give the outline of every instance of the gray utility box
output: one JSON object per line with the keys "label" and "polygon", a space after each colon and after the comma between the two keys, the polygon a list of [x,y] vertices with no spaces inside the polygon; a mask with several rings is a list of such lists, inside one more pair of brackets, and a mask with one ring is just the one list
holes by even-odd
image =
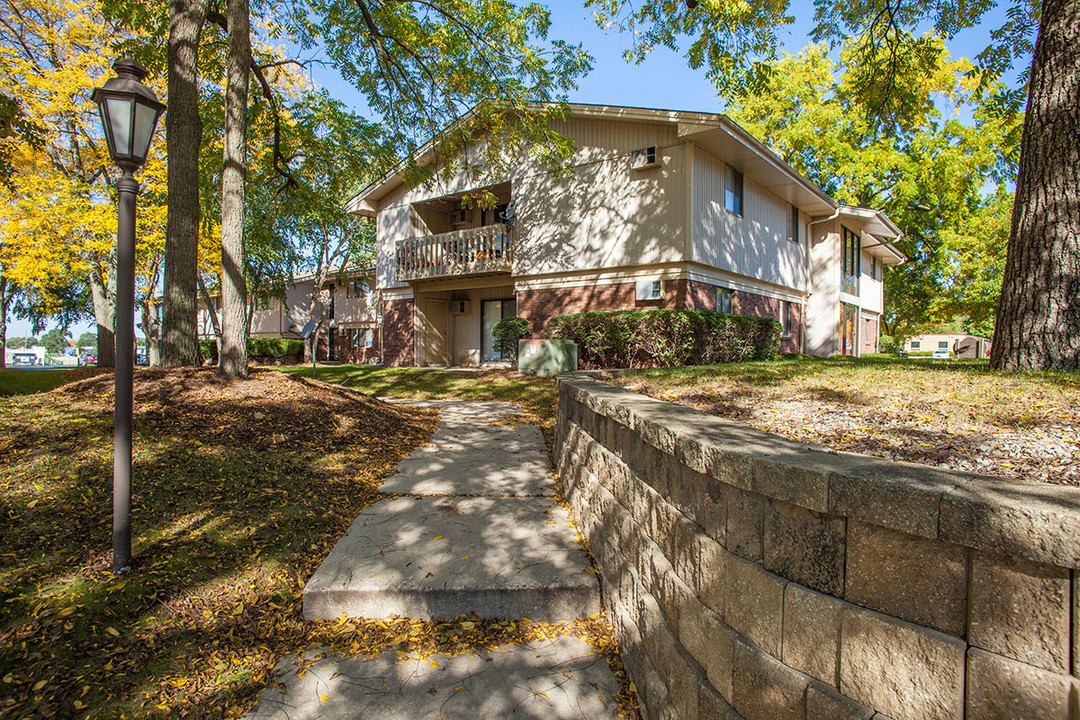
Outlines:
{"label": "gray utility box", "polygon": [[576,344],[569,340],[555,339],[533,340],[519,340],[518,357],[518,372],[529,374],[550,375],[576,371],[578,359]]}

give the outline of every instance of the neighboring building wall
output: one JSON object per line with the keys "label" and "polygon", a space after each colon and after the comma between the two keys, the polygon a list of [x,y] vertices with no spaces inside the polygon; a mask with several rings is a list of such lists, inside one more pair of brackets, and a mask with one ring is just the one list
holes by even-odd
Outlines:
{"label": "neighboring building wall", "polygon": [[[750,175],[744,175],[742,215],[736,215],[724,209],[724,161],[699,148],[689,146],[694,151],[691,218],[691,260],[709,266],[768,283],[802,291],[805,283],[805,244],[787,241],[788,203],[757,184]],[[801,223],[800,238],[805,237],[805,224]]]}
{"label": "neighboring building wall", "polygon": [[604,605],[645,719],[746,718],[750,720],[889,717],[900,720],[1071,718],[1076,695],[1074,636],[1080,605],[1074,603],[1076,567],[1080,567],[1080,490],[947,472],[865,456],[828,454],[765,432],[578,376],[561,376],[554,453],[566,494],[602,578]]}
{"label": "neighboring building wall", "polygon": [[415,361],[414,352],[414,302],[411,298],[404,300],[390,300],[385,303],[383,321],[383,364],[390,366],[413,366]]}

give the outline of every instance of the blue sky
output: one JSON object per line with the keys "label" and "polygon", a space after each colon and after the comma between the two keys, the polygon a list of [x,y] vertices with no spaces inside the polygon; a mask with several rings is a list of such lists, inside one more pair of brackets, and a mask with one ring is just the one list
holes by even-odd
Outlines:
{"label": "blue sky", "polygon": [[[708,112],[721,112],[722,104],[703,70],[691,71],[682,55],[663,48],[654,50],[641,65],[630,65],[623,60],[623,53],[629,46],[629,37],[600,29],[594,21],[591,9],[585,8],[580,0],[550,0],[545,3],[551,10],[552,24],[549,36],[584,45],[594,59],[593,71],[579,82],[579,87],[569,97],[571,102],[649,107]],[[952,57],[973,56],[984,48],[989,38],[989,29],[1003,22],[1005,12],[999,6],[988,13],[982,26],[963,32],[948,44]],[[792,0],[791,13],[798,21],[781,32],[780,38],[785,51],[795,53],[809,41],[807,35],[812,28],[813,6],[809,0]],[[362,113],[366,108],[363,98],[330,67],[314,67],[312,73],[314,81],[327,88],[332,94]],[[29,335],[30,323],[11,318],[8,328],[8,337]],[[93,322],[71,327],[73,338],[93,328]]]}

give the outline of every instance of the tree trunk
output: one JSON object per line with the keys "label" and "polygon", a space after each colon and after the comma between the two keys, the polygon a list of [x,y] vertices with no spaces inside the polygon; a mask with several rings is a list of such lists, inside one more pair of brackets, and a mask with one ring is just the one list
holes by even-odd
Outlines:
{"label": "tree trunk", "polygon": [[1080,187],[1080,0],[1044,0],[1034,54],[1007,258],[991,353],[991,368],[1008,370],[1080,370],[1080,212],[1076,203]]}
{"label": "tree trunk", "polygon": [[168,172],[168,208],[163,286],[163,316],[162,365],[169,367],[196,365],[199,361],[196,321],[197,303],[196,283],[198,238],[200,216],[199,197],[199,151],[203,129],[199,113],[197,60],[201,29],[208,8],[208,0],[170,0],[170,30],[168,42],[168,110],[166,117]]}
{"label": "tree trunk", "polygon": [[6,341],[7,319],[9,304],[9,297],[6,277],[0,276],[0,369],[6,368]]}
{"label": "tree trunk", "polygon": [[221,370],[229,377],[246,377],[248,373],[244,231],[244,188],[246,177],[246,149],[248,86],[250,71],[250,39],[248,1],[244,0],[228,0],[228,38],[229,48],[225,110],[225,132],[222,180],[222,334],[219,358]]}
{"label": "tree trunk", "polygon": [[116,281],[113,260],[110,256],[103,269],[99,264],[91,270],[89,279],[97,331],[97,367],[115,367],[115,327],[116,315],[115,292]]}
{"label": "tree trunk", "polygon": [[146,337],[148,364],[155,367],[160,365],[160,348],[159,341],[160,323],[154,306],[149,298],[145,298],[140,303],[143,331]]}

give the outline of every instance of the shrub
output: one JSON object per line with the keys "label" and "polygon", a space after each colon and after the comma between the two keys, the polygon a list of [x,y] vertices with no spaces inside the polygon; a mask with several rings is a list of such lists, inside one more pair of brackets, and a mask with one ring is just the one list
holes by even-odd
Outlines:
{"label": "shrub", "polygon": [[297,357],[303,353],[304,346],[302,340],[279,338],[249,338],[247,343],[248,355],[252,357],[270,357],[274,358]]}
{"label": "shrub", "polygon": [[888,354],[897,353],[903,348],[904,344],[903,339],[892,335],[880,335],[878,343],[878,352]]}
{"label": "shrub", "polygon": [[501,319],[492,329],[491,333],[494,339],[494,347],[507,359],[515,366],[517,365],[518,353],[518,342],[523,338],[531,334],[532,330],[530,322],[526,319],[518,317]]}
{"label": "shrub", "polygon": [[205,339],[199,341],[200,356],[205,360],[212,360],[216,361],[218,353],[217,345],[215,339]]}
{"label": "shrub", "polygon": [[659,309],[565,314],[551,320],[551,336],[574,341],[578,346],[580,366],[588,368],[631,367],[666,367],[694,364],[710,364],[758,359],[767,360],[774,358],[779,350],[782,327],[776,320],[749,316],[723,314],[712,311],[672,310]]}

